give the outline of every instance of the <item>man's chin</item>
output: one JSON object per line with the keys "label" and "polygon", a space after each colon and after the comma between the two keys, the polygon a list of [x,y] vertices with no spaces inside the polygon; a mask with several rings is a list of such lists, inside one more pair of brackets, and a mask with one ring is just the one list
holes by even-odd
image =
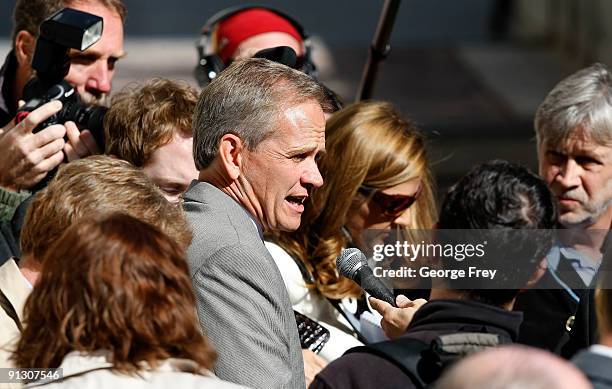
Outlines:
{"label": "man's chin", "polygon": [[278,224],[276,229],[280,231],[290,232],[295,231],[300,227],[301,217],[300,217],[296,219],[293,218],[285,220]]}
{"label": "man's chin", "polygon": [[566,212],[560,214],[558,220],[561,225],[566,228],[583,228],[587,227],[591,225],[595,222],[593,215],[582,213],[584,212]]}

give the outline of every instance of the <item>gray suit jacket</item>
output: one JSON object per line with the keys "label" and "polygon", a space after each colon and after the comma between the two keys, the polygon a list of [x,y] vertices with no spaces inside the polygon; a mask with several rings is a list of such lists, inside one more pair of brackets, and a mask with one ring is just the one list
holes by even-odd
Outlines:
{"label": "gray suit jacket", "polygon": [[609,366],[612,366],[612,358],[587,350],[584,350],[577,354],[571,361],[575,365],[586,375],[593,385],[594,389],[612,389],[612,371]]}
{"label": "gray suit jacket", "polygon": [[255,388],[305,388],[302,354],[295,319],[290,301],[280,273],[273,259],[265,247],[255,222],[237,202],[209,183],[194,181],[184,196],[184,206],[187,218],[193,230],[193,241],[187,253],[195,293],[200,324],[218,353],[219,357],[214,371],[221,379]]}

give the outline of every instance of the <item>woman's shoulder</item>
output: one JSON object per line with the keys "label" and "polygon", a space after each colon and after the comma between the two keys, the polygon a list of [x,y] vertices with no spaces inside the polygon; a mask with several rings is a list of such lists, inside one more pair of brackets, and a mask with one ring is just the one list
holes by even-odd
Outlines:
{"label": "woman's shoulder", "polygon": [[274,260],[286,283],[293,283],[304,284],[301,272],[295,258],[289,254],[286,250],[279,245],[273,242],[265,241],[265,246]]}
{"label": "woman's shoulder", "polygon": [[146,388],[163,388],[173,386],[184,388],[196,388],[203,387],[221,389],[237,389],[245,387],[218,379],[212,372],[199,368],[195,362],[190,360],[172,358],[161,361],[157,367],[152,369],[148,368],[141,370],[136,374],[126,374],[115,371],[109,361],[107,353],[96,353],[90,355],[83,353],[71,353],[64,359],[58,376],[46,381],[39,381],[29,384],[25,388],[101,388],[112,387],[116,389],[127,388],[133,389]]}

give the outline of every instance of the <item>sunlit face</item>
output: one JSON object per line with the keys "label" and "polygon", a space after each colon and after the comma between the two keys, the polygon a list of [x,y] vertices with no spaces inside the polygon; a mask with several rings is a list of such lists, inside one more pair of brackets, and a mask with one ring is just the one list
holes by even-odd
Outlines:
{"label": "sunlit face", "polygon": [[541,144],[538,151],[539,161],[539,173],[559,201],[559,223],[566,227],[587,227],[596,223],[603,217],[609,217],[610,209],[612,202],[612,146],[599,145],[587,137],[582,129],[578,128],[572,137],[560,145],[551,145],[544,140]]}
{"label": "sunlit face", "polygon": [[[382,207],[374,198],[365,198],[360,193],[354,199],[348,214],[345,226],[348,230],[354,243],[365,249],[365,245],[372,245],[383,241],[388,236],[393,225],[409,227],[411,207],[397,215],[386,216]],[[414,196],[418,191],[421,184],[421,178],[415,178],[380,191],[384,194],[391,195]],[[367,229],[367,240],[364,235]]]}
{"label": "sunlit face", "polygon": [[296,52],[297,56],[303,55],[302,45],[292,36],[283,32],[267,32],[269,33],[264,33],[253,36],[241,42],[237,47],[231,59],[241,59],[253,57],[258,52],[265,49],[281,46],[287,46],[292,48]]}
{"label": "sunlit face", "polygon": [[293,231],[299,227],[304,207],[304,202],[312,190],[323,185],[323,181],[315,161],[317,154],[323,151],[325,146],[325,119],[320,105],[315,102],[308,102],[287,109],[282,113],[275,132],[259,144],[253,152],[244,150],[244,163],[239,180],[241,186],[258,219],[266,230],[276,230]]}
{"label": "sunlit face", "polygon": [[105,7],[98,2],[86,1],[73,1],[67,6],[86,12],[94,14],[103,18],[103,33],[101,39],[83,52],[71,49],[69,55],[71,59],[71,68],[65,79],[75,87],[84,102],[106,105],[108,96],[111,90],[111,82],[114,75],[115,65],[118,59],[124,56],[123,25],[121,18],[114,10]]}
{"label": "sunlit face", "polygon": [[162,191],[167,200],[173,203],[179,203],[182,194],[186,191],[192,180],[197,179],[199,173],[196,169],[192,151],[193,145],[193,138],[182,136],[177,134],[171,142],[159,148],[152,153],[151,157],[142,168],[145,173]]}

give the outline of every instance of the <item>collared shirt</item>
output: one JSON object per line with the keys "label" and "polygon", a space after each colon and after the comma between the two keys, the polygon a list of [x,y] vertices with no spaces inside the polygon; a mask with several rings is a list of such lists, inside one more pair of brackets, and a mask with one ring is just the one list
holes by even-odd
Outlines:
{"label": "collared shirt", "polygon": [[612,347],[606,346],[600,344],[596,344],[589,347],[589,351],[602,356],[612,359]]}
{"label": "collared shirt", "polygon": [[585,285],[590,285],[593,278],[597,273],[601,260],[601,254],[599,258],[589,258],[582,252],[570,247],[562,247],[558,245],[554,245],[546,257],[550,271],[556,272],[558,268],[562,256],[568,261]]}
{"label": "collared shirt", "polygon": [[240,204],[242,208],[250,219],[257,230],[258,234],[263,242],[264,239],[263,228],[262,229],[261,223],[258,222],[255,218],[245,207]]}
{"label": "collared shirt", "polygon": [[190,388],[201,387],[221,389],[238,389],[244,387],[220,380],[211,372],[201,368],[193,361],[187,359],[171,358],[162,361],[153,369],[143,362],[142,368],[137,375],[128,375],[115,372],[110,357],[110,352],[103,350],[89,353],[74,351],[67,354],[61,363],[58,378],[51,378],[45,381],[36,381],[29,384],[25,388],[40,387],[85,388],[90,387],[139,388],[143,387],[152,388],[170,387],[175,386],[181,388],[186,387]]}

